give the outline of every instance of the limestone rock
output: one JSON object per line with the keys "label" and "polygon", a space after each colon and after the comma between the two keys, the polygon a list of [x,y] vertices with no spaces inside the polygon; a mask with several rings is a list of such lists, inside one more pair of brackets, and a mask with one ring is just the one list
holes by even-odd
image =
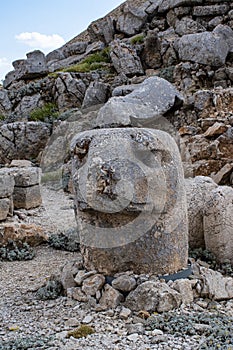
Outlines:
{"label": "limestone rock", "polygon": [[[116,97],[110,98],[108,102],[100,109],[97,119],[97,125],[103,127],[114,125],[125,126],[131,125],[134,126],[147,126],[159,128],[160,118],[172,108],[175,108],[182,103],[183,99],[181,95],[174,86],[164,79],[157,77],[150,77],[133,89],[133,91],[124,97]],[[164,119],[160,122],[163,123],[166,129],[165,120]]]}
{"label": "limestone rock", "polygon": [[11,206],[11,202],[10,198],[0,198],[0,221],[5,220],[7,217],[10,211]]}
{"label": "limestone rock", "polygon": [[101,298],[99,304],[105,309],[113,309],[117,307],[123,300],[124,299],[123,295],[112,287],[110,285],[106,284]]}
{"label": "limestone rock", "polygon": [[134,277],[132,276],[124,275],[122,275],[113,280],[112,285],[114,288],[122,292],[129,292],[135,288],[136,286],[136,281]]}
{"label": "limestone rock", "polygon": [[202,0],[163,0],[159,1],[159,6],[158,10],[159,14],[160,12],[162,13],[164,12],[180,6],[188,6],[197,4],[197,5],[202,3]]}
{"label": "limestone rock", "polygon": [[95,21],[90,24],[87,30],[91,40],[95,41],[100,40],[108,44],[114,39],[115,30],[114,27],[114,20],[111,16],[107,16],[105,17]]}
{"label": "limestone rock", "polygon": [[72,141],[71,150],[73,159],[72,174],[75,196],[76,215],[80,233],[80,244],[85,266],[88,271],[95,269],[99,272],[111,276],[118,272],[131,271],[135,273],[151,273],[160,274],[173,273],[185,267],[187,263],[188,235],[186,202],[183,175],[179,152],[174,139],[168,134],[158,130],[133,128],[123,128],[86,131],[75,136]]}
{"label": "limestone rock", "polygon": [[229,10],[229,5],[227,4],[221,4],[219,5],[200,6],[198,6],[194,7],[193,11],[193,15],[196,16],[200,17],[205,16],[217,16],[226,14]]}
{"label": "limestone rock", "polygon": [[64,56],[63,50],[59,49],[57,49],[52,51],[46,55],[46,61],[47,63],[51,61],[53,61],[65,59],[65,54]]}
{"label": "limestone rock", "polygon": [[226,125],[223,123],[216,122],[216,123],[207,129],[206,131],[203,135],[203,136],[208,137],[218,136],[222,134],[228,129]]}
{"label": "limestone rock", "polygon": [[219,262],[223,263],[228,260],[233,263],[233,218],[232,214],[233,210],[233,188],[226,186],[219,186],[216,188],[209,192],[207,198],[205,205],[204,228],[205,240],[206,248],[210,250],[216,257]]}
{"label": "limestone rock", "polygon": [[115,69],[119,74],[123,72],[126,76],[140,75],[144,73],[143,70],[139,56],[137,54],[135,49],[131,46],[117,40],[115,40],[110,44],[111,52],[110,50],[110,55],[113,65]]}
{"label": "limestone rock", "polygon": [[31,187],[31,186],[40,184],[40,179],[41,169],[38,167],[26,167],[24,168],[11,168],[7,171],[9,171],[9,174],[11,174],[14,176],[15,186],[18,187]]}
{"label": "limestone rock", "polygon": [[69,108],[72,108],[81,106],[85,94],[86,88],[86,87],[84,83],[81,79],[74,79],[70,73],[61,73],[63,74],[59,74],[59,76],[56,80],[55,84],[56,92],[55,97],[59,110],[65,110]]}
{"label": "limestone rock", "polygon": [[86,295],[93,296],[102,288],[105,283],[105,278],[103,275],[97,274],[93,276],[91,276],[89,277],[84,280],[82,286],[82,290]]}
{"label": "limestone rock", "polygon": [[88,300],[88,296],[82,291],[81,287],[71,287],[73,288],[68,288],[67,292],[67,296],[74,299],[75,300],[79,301],[80,302],[87,302]]}
{"label": "limestone rock", "polygon": [[98,81],[97,81],[90,83],[90,84],[85,93],[84,99],[82,104],[82,108],[87,108],[96,105],[105,103],[107,100],[109,91],[109,87],[108,85]]}
{"label": "limestone rock", "polygon": [[225,277],[220,273],[204,267],[200,267],[200,270],[203,281],[202,284],[201,296],[206,297],[213,300],[219,301],[224,300],[228,300],[233,298],[233,278],[229,277]]}
{"label": "limestone rock", "polygon": [[66,58],[67,57],[82,54],[86,51],[88,44],[87,42],[80,42],[78,41],[71,44],[67,45],[66,45],[62,48],[62,52]]}
{"label": "limestone rock", "polygon": [[205,31],[205,27],[203,26],[199,23],[195,21],[188,17],[183,17],[181,20],[176,22],[175,28],[175,32],[181,36],[189,34],[192,34]]}
{"label": "limestone rock", "polygon": [[230,164],[228,163],[224,165],[216,174],[212,174],[211,177],[214,181],[215,183],[220,184],[221,184],[222,181],[233,172],[233,163]]}
{"label": "limestone rock", "polygon": [[149,281],[141,284],[133,291],[128,295],[125,302],[125,306],[129,308],[134,311],[138,311],[143,310],[150,312],[158,311],[159,312],[166,312],[178,307],[181,303],[181,295],[177,292],[169,287],[166,283]]}
{"label": "limestone rock", "polygon": [[4,115],[5,113],[9,114],[7,113],[11,112],[12,105],[10,100],[9,98],[8,91],[4,89],[0,89],[0,113]]}
{"label": "limestone rock", "polygon": [[81,286],[83,282],[85,279],[90,277],[96,274],[96,273],[95,269],[94,271],[88,271],[88,272],[85,270],[80,270],[76,275],[74,280],[77,286]]}
{"label": "limestone rock", "polygon": [[46,241],[47,241],[48,238],[41,226],[38,226],[34,224],[28,224],[20,223],[22,224],[14,223],[3,223],[0,227],[0,246],[6,245],[9,240],[12,240],[17,243],[19,241],[27,243],[31,246],[36,246]]}
{"label": "limestone rock", "polygon": [[41,100],[41,96],[40,93],[37,93],[37,94],[30,96],[24,96],[20,102],[15,109],[15,112],[17,115],[24,116],[28,117],[31,111],[32,111],[35,109],[40,107]]}
{"label": "limestone rock", "polygon": [[44,123],[40,122],[17,122],[13,123],[5,124],[0,127],[0,163],[5,164],[10,162],[14,159],[36,159],[44,148],[49,138],[50,134],[50,126]]}
{"label": "limestone rock", "polygon": [[118,31],[123,33],[127,35],[127,36],[131,36],[139,32],[142,27],[146,21],[148,14],[147,16],[146,10],[150,3],[149,1],[145,1],[141,6],[133,6],[132,4],[128,3],[125,4],[123,10],[123,14],[118,17],[116,26]]}
{"label": "limestone rock", "polygon": [[27,160],[12,160],[9,166],[12,167],[25,168],[32,167],[32,165],[33,165],[31,161]]}
{"label": "limestone rock", "polygon": [[206,65],[216,66],[216,67],[220,66],[224,64],[229,51],[229,47],[227,41],[222,38],[221,36],[214,33],[206,32],[201,32],[203,33],[191,34],[183,35],[181,39],[179,40],[178,45],[178,50],[180,59],[184,61],[190,61]]}
{"label": "limestone rock", "polygon": [[189,246],[193,249],[203,247],[201,248],[205,248],[204,220],[205,210],[205,206],[207,201],[207,197],[208,193],[217,187],[216,183],[214,183],[212,179],[208,177],[200,176],[196,176],[198,177],[185,179],[186,191],[188,209],[189,229]]}
{"label": "limestone rock", "polygon": [[81,255],[80,258],[80,259],[75,260],[68,263],[63,266],[61,270],[60,277],[61,282],[64,289],[64,290],[68,292],[68,289],[74,287],[76,287],[76,284],[74,279],[79,270],[83,268]]}
{"label": "limestone rock", "polygon": [[39,185],[32,185],[34,186],[26,187],[16,187],[15,186],[13,195],[14,207],[18,209],[21,208],[29,209],[39,207],[42,203],[42,199]]}
{"label": "limestone rock", "polygon": [[194,298],[192,288],[192,283],[190,280],[186,279],[179,279],[173,282],[172,288],[176,290],[181,294],[182,300],[182,304],[186,305],[190,305],[193,302]]}
{"label": "limestone rock", "polygon": [[15,181],[13,175],[9,173],[8,169],[2,168],[4,169],[0,169],[0,198],[4,198],[9,197],[13,194]]}

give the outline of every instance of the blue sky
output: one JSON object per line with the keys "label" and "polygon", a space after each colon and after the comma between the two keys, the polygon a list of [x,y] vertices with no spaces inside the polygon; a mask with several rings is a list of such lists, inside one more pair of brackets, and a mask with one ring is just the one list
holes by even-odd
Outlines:
{"label": "blue sky", "polygon": [[85,29],[93,21],[105,15],[124,1],[122,0],[1,0],[1,7],[0,32],[1,33],[0,50],[0,80],[3,79],[6,73],[13,69],[11,62],[15,60],[25,58],[25,54],[38,48],[46,54],[56,48],[60,47],[65,42],[71,39]]}

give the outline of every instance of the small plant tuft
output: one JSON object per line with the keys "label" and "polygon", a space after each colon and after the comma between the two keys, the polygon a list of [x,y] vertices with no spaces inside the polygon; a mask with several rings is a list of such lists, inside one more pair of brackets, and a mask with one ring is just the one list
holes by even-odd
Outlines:
{"label": "small plant tuft", "polygon": [[78,241],[73,237],[77,235],[77,232],[68,232],[67,235],[63,234],[64,233],[55,234],[51,235],[48,240],[49,245],[53,248],[59,250],[63,250],[67,251],[74,252],[80,251],[80,245]]}
{"label": "small plant tuft", "polygon": [[93,328],[87,325],[81,325],[81,326],[75,329],[68,332],[67,337],[71,337],[71,336],[75,338],[79,338],[86,337],[89,335],[94,334],[95,332]]}
{"label": "small plant tuft", "polygon": [[134,45],[138,45],[143,44],[144,40],[144,38],[145,38],[143,34],[139,34],[139,35],[133,37],[130,41],[131,44]]}
{"label": "small plant tuft", "polygon": [[99,69],[108,69],[107,64],[110,63],[110,57],[109,53],[110,49],[107,47],[101,51],[99,51],[88,56],[79,63],[59,70],[59,72],[69,72],[80,73],[84,73],[92,71]]}
{"label": "small plant tuft", "polygon": [[27,243],[19,241],[17,243],[11,240],[9,240],[9,242],[4,246],[0,248],[0,260],[5,260],[12,261],[19,260],[17,261],[26,260],[31,260],[35,257],[35,253],[32,248]]}
{"label": "small plant tuft", "polygon": [[52,300],[57,298],[62,295],[63,295],[63,287],[61,283],[55,276],[51,276],[46,285],[38,289],[36,293],[36,298],[42,300]]}
{"label": "small plant tuft", "polygon": [[47,103],[42,107],[34,109],[30,114],[29,120],[34,121],[39,121],[48,122],[52,121],[58,117],[59,113],[57,107],[54,103]]}

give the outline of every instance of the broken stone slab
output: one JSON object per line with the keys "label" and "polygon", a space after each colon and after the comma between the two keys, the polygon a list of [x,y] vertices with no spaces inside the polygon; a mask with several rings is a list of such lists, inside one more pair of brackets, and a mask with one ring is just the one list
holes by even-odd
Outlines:
{"label": "broken stone slab", "polygon": [[173,138],[167,133],[153,129],[124,128],[120,129],[104,129],[81,132],[72,139],[71,148],[73,160],[72,168],[77,222],[79,227],[81,251],[84,259],[84,265],[87,270],[96,270],[109,276],[119,272],[130,271],[137,273],[148,273],[163,274],[176,272],[182,268],[186,268],[188,251],[188,231],[187,212],[183,173],[179,151]]}
{"label": "broken stone slab", "polygon": [[28,167],[24,168],[9,168],[9,174],[11,174],[14,176],[15,186],[18,187],[29,187],[31,186],[40,184],[41,170],[39,167]]}
{"label": "broken stone slab", "polygon": [[220,135],[224,133],[229,128],[223,123],[216,122],[211,126],[209,127],[203,135],[203,136],[208,138],[209,137],[219,136]]}
{"label": "broken stone slab", "polygon": [[111,42],[110,47],[110,57],[112,61],[114,67],[118,74],[123,73],[127,76],[141,75],[145,74],[139,57],[137,54],[136,49],[132,46],[123,42],[120,42],[119,40],[115,40]]}
{"label": "broken stone slab", "polygon": [[73,56],[75,55],[79,55],[85,53],[86,50],[88,45],[88,42],[78,42],[80,41],[67,45],[63,46],[62,51],[65,57]]}
{"label": "broken stone slab", "polygon": [[229,277],[226,277],[217,271],[212,270],[204,267],[199,267],[202,283],[202,287],[200,293],[201,296],[213,300],[220,301],[225,300],[229,300],[233,298],[233,278]]}
{"label": "broken stone slab", "polygon": [[207,198],[205,204],[204,226],[204,230],[205,240],[206,249],[210,250],[215,256],[218,262],[223,263],[229,260],[233,265],[233,215],[232,217],[233,209],[233,188],[226,186],[219,186],[212,190],[207,194]]}
{"label": "broken stone slab", "polygon": [[183,35],[179,40],[177,44],[178,48],[178,52],[180,60],[185,61],[190,61],[198,63],[217,67],[221,66],[225,64],[226,58],[229,52],[229,46],[226,40],[216,33],[206,32],[200,33]]}
{"label": "broken stone slab", "polygon": [[82,104],[82,108],[87,108],[96,105],[105,103],[107,101],[109,93],[109,87],[107,84],[97,81],[93,81],[95,82],[91,82],[85,93],[85,95]]}
{"label": "broken stone slab", "polygon": [[9,240],[11,240],[17,243],[18,242],[23,242],[27,243],[31,246],[36,246],[41,244],[42,243],[47,241],[48,237],[47,235],[44,231],[42,227],[34,224],[16,223],[1,223],[0,228],[0,246],[3,246],[7,244]]}
{"label": "broken stone slab", "polygon": [[167,128],[165,118],[160,120],[167,112],[173,108],[178,108],[178,106],[182,104],[183,100],[182,96],[174,86],[166,80],[155,76],[156,77],[149,77],[136,87],[134,84],[132,92],[123,97],[112,97],[100,110],[97,117],[96,125],[100,127],[119,126],[134,126],[158,128],[160,123],[165,124],[159,128]]}
{"label": "broken stone slab", "polygon": [[218,16],[226,14],[229,10],[229,5],[227,4],[221,4],[219,5],[215,5],[199,6],[195,6],[193,9],[193,16],[201,17],[210,16]]}
{"label": "broken stone slab", "polygon": [[39,207],[42,203],[42,199],[40,189],[40,185],[32,185],[34,186],[26,187],[16,187],[15,186],[13,195],[14,207],[18,209],[23,208],[28,210],[29,209]]}
{"label": "broken stone slab", "polygon": [[200,248],[205,248],[204,218],[205,204],[207,200],[207,196],[209,192],[218,187],[211,178],[202,176],[195,176],[197,177],[185,179],[186,192],[187,200],[188,213],[189,227],[189,246],[191,249]]}
{"label": "broken stone slab", "polygon": [[15,183],[13,175],[8,172],[10,171],[6,168],[2,168],[4,169],[0,169],[0,198],[4,198],[9,197],[13,194],[14,188]]}
{"label": "broken stone slab", "polygon": [[216,184],[221,184],[221,183],[228,175],[229,177],[232,171],[233,174],[233,163],[228,163],[224,165],[216,174],[212,174],[211,177]]}

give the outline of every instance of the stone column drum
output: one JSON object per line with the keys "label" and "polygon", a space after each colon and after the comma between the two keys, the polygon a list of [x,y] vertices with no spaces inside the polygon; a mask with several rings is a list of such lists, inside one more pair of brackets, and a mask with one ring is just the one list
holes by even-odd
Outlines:
{"label": "stone column drum", "polygon": [[178,148],[173,138],[168,134],[162,131],[151,129],[127,128],[117,128],[113,129],[101,129],[82,132],[76,135],[71,142],[72,164],[72,173],[75,195],[75,210],[80,236],[81,251],[83,255],[85,267],[89,270],[93,269],[110,276],[118,272],[131,270],[137,273],[170,274],[187,267],[188,251],[188,225],[183,170]]}

